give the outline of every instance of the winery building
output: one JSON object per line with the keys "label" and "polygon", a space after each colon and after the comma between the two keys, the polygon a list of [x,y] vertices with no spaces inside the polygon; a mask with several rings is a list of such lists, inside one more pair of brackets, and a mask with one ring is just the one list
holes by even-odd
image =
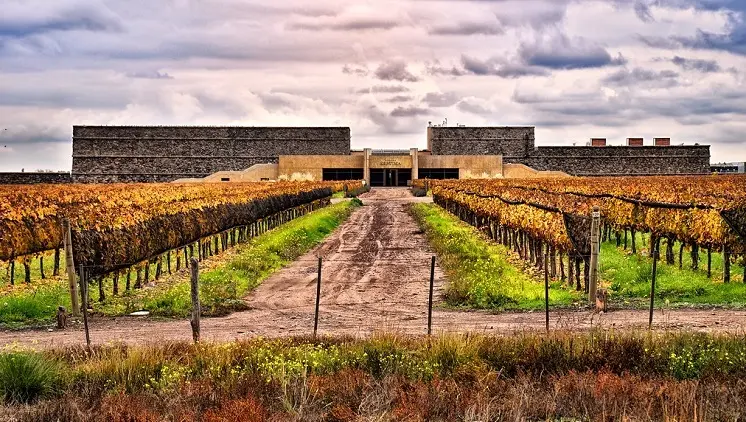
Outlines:
{"label": "winery building", "polygon": [[352,150],[349,127],[218,127],[196,126],[74,126],[72,180],[76,182],[250,181],[301,178],[321,180],[365,179],[373,186],[405,186],[416,178],[533,177],[560,175],[602,176],[623,175],[704,174],[710,171],[710,150],[706,145],[672,145],[669,138],[657,138],[648,146],[642,138],[629,138],[624,146],[609,146],[603,138],[592,139],[587,146],[535,146],[535,127],[495,127],[431,126],[426,129],[427,149],[378,150],[372,149]]}

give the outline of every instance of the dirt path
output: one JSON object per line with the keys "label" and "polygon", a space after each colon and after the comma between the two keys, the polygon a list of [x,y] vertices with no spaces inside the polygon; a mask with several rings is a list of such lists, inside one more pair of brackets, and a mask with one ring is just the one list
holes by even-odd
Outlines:
{"label": "dirt path", "polygon": [[[395,331],[419,334],[426,333],[429,270],[431,253],[425,238],[406,209],[410,202],[427,200],[427,198],[413,198],[406,189],[379,189],[362,196],[366,205],[355,212],[340,228],[318,247],[266,280],[246,298],[251,310],[220,318],[202,319],[202,336],[209,340],[228,340],[253,336],[281,336],[311,334],[312,330],[316,288],[317,256],[323,257],[319,334],[365,335],[375,331]],[[140,317],[99,318],[92,323],[91,339],[96,345],[112,342],[143,343],[171,340],[191,340],[191,333],[188,321],[156,321]],[[461,312],[436,309],[433,313],[433,331],[473,331],[502,333],[545,329],[543,312],[490,314],[482,312]],[[674,310],[655,312],[656,328],[740,332],[746,331],[746,311],[718,310]],[[594,327],[622,329],[647,326],[647,311],[617,311],[602,315],[578,311],[552,312],[549,325],[554,329],[588,329]],[[0,332],[0,345],[16,342],[43,347],[51,347],[83,343],[84,336],[80,326],[62,331],[32,331]],[[441,270],[436,265],[435,280],[437,304],[444,279]]]}

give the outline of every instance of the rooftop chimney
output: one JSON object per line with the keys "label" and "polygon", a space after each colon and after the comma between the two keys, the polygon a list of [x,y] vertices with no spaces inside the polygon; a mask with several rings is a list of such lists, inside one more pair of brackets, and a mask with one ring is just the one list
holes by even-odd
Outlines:
{"label": "rooftop chimney", "polygon": [[591,146],[606,146],[606,138],[591,138]]}
{"label": "rooftop chimney", "polygon": [[670,146],[670,138],[654,138],[654,145],[657,146]]}
{"label": "rooftop chimney", "polygon": [[643,138],[627,138],[627,146],[643,146],[644,144]]}

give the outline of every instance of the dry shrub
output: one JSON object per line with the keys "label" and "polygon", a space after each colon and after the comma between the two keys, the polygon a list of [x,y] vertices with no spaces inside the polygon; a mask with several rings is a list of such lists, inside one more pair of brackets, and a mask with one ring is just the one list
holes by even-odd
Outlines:
{"label": "dry shrub", "polygon": [[211,409],[206,412],[201,420],[205,422],[232,422],[238,420],[249,422],[259,422],[268,420],[269,415],[264,406],[258,401],[251,397],[243,399],[226,400],[219,408]]}

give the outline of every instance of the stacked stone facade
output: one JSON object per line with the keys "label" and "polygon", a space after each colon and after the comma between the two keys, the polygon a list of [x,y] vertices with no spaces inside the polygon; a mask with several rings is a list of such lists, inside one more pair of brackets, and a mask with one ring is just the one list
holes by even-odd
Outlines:
{"label": "stacked stone facade", "polygon": [[534,148],[534,127],[428,127],[427,137],[428,141],[428,149],[435,155],[501,155],[505,158],[524,157]]}
{"label": "stacked stone facade", "polygon": [[71,183],[72,181],[71,174],[67,172],[0,172],[0,185],[7,184],[52,184]]}
{"label": "stacked stone facade", "polygon": [[350,155],[350,129],[343,127],[194,127],[142,126],[73,126],[73,159],[72,178],[77,182],[166,182],[180,178],[203,177],[221,170],[242,170],[259,163],[277,163],[279,155]]}
{"label": "stacked stone facade", "polygon": [[710,147],[698,145],[672,146],[587,146],[577,147],[573,146],[535,147],[534,127],[428,127],[428,147],[434,155],[466,155],[501,154],[505,163],[514,163],[523,164],[541,171],[560,171],[579,176],[694,174],[705,174],[710,172]]}

